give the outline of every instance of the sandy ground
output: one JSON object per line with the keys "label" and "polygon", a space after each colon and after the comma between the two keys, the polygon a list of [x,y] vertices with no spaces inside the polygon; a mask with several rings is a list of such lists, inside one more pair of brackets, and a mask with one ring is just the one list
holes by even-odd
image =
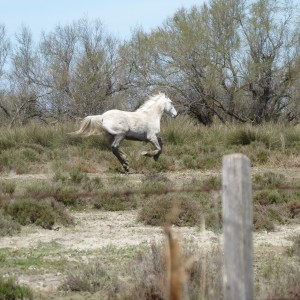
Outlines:
{"label": "sandy ground", "polygon": [[[161,227],[156,227],[146,226],[136,221],[137,215],[137,211],[123,212],[114,212],[86,211],[84,212],[72,213],[75,219],[76,225],[70,228],[58,227],[53,230],[46,230],[33,226],[29,226],[23,229],[21,234],[16,236],[0,238],[0,248],[9,248],[13,251],[23,247],[28,248],[33,248],[40,243],[49,243],[54,242],[58,243],[66,249],[79,250],[89,250],[98,249],[109,245],[113,245],[117,247],[124,247],[134,245],[149,244],[155,241],[160,241],[165,237]],[[287,247],[292,245],[292,237],[300,233],[300,225],[278,226],[275,231],[254,233],[253,239],[255,252],[266,247]],[[222,235],[204,229],[189,227],[173,228],[179,235],[183,244],[188,243],[199,245],[199,247],[208,247],[213,244],[222,243]],[[59,273],[58,274],[26,275],[19,275],[19,282],[29,285],[31,288],[45,292],[57,289],[63,279],[63,275]],[[49,174],[26,175],[16,175],[12,174],[8,177],[11,179],[25,180],[34,179],[46,180],[50,178]],[[199,175],[195,173],[172,173],[167,176],[172,180],[189,180]],[[141,176],[132,174],[132,180],[139,181]],[[299,176],[298,170],[292,173],[292,176]],[[206,174],[210,176],[210,172]]]}
{"label": "sandy ground", "polygon": [[[164,239],[164,233],[160,227],[150,227],[136,222],[136,212],[91,212],[83,212],[74,214],[76,221],[75,227],[69,228],[56,228],[56,230],[47,230],[34,227],[27,229],[25,233],[18,236],[0,238],[0,248],[11,248],[13,252],[22,247],[36,247],[40,243],[48,243],[55,242],[61,244],[65,249],[80,250],[92,250],[111,245],[118,247],[124,247],[132,245],[147,244]],[[286,247],[292,245],[292,237],[300,232],[300,225],[277,227],[274,232],[266,232],[254,233],[254,248],[258,249],[265,246],[270,247]],[[183,227],[173,229],[181,238],[183,245],[186,243],[192,243],[197,245],[201,248],[209,248],[213,244],[222,243],[222,235],[205,230],[200,231],[199,228]],[[18,278],[20,283],[28,285],[34,289],[44,292],[54,290],[60,285],[63,279],[62,273],[56,274],[30,275],[22,275]]]}

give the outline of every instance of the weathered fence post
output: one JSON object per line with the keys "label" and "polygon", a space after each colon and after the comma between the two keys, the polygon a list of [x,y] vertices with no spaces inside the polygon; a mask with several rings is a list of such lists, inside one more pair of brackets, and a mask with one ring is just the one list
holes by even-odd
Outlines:
{"label": "weathered fence post", "polygon": [[252,205],[252,192],[250,168],[250,161],[245,155],[239,154],[232,154],[223,157],[222,179],[223,222],[224,244],[224,289],[225,299],[230,300],[253,300],[253,278],[252,255],[253,250],[252,233],[253,222]]}

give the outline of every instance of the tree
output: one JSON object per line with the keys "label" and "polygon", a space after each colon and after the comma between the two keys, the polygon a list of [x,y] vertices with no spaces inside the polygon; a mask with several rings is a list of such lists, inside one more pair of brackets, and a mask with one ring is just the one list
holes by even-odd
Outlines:
{"label": "tree", "polygon": [[43,113],[39,104],[38,100],[40,96],[36,82],[37,75],[36,71],[38,64],[38,59],[32,38],[31,32],[27,27],[23,26],[18,34],[16,35],[17,43],[11,56],[12,66],[9,75],[11,84],[10,89],[10,118],[11,116],[10,126],[15,124],[22,124],[29,119],[36,117],[43,120]]}
{"label": "tree", "polygon": [[118,94],[127,89],[127,81],[123,79],[122,68],[122,61],[119,54],[119,42],[114,38],[106,33],[101,22],[97,20],[90,24],[86,19],[82,19],[77,23],[78,29],[78,34],[80,45],[80,54],[74,72],[74,100],[76,104],[77,111],[82,115],[94,114],[103,112],[108,107],[113,107]]}
{"label": "tree", "polygon": [[293,27],[291,8],[286,2],[280,6],[281,2],[266,0],[251,1],[241,0],[211,0],[209,5],[205,5],[200,8],[194,7],[190,10],[181,9],[160,27],[147,35],[140,31],[136,33],[128,44],[134,68],[133,80],[139,85],[151,90],[162,88],[172,94],[185,110],[194,116],[202,123],[208,125],[217,117],[223,122],[231,121],[259,123],[267,121],[276,121],[284,115],[291,117],[291,112],[298,101],[295,97],[295,84],[299,77],[297,66],[299,59],[299,41],[297,28]]}
{"label": "tree", "polygon": [[292,26],[292,8],[287,1],[281,6],[281,1],[267,0],[259,0],[250,7],[249,16],[240,20],[242,32],[246,45],[246,54],[243,61],[241,73],[244,74],[243,79],[244,89],[250,103],[249,112],[249,118],[253,123],[257,124],[268,121],[278,121],[282,114],[290,115],[291,109],[298,100],[292,90],[294,85],[299,77],[299,69],[298,67],[299,55],[298,51],[299,47],[298,30]]}
{"label": "tree", "polygon": [[[10,49],[10,43],[6,35],[6,30],[4,25],[0,23],[0,80],[2,81],[4,74],[4,67],[6,64]],[[10,117],[10,114],[7,107],[6,108],[5,97],[6,99],[5,94],[4,88],[3,90],[1,86],[0,95],[0,109],[1,109],[0,113],[4,113],[6,117]]]}

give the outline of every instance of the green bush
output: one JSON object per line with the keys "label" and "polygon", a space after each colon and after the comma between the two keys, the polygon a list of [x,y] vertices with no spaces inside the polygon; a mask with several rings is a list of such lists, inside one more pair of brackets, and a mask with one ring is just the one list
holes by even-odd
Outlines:
{"label": "green bush", "polygon": [[14,193],[16,189],[16,183],[15,181],[7,180],[1,180],[0,183],[0,195],[1,193],[3,194],[7,194],[11,195],[14,194]]}
{"label": "green bush", "polygon": [[258,141],[257,131],[254,128],[250,127],[239,127],[235,129],[228,135],[227,140],[228,144],[231,145],[244,145],[242,146],[248,145],[255,141]]}
{"label": "green bush", "polygon": [[10,137],[6,136],[2,136],[0,139],[0,151],[7,150],[11,148],[15,147],[16,144],[15,143]]}
{"label": "green bush", "polygon": [[0,216],[0,236],[11,236],[20,232],[21,229],[20,224],[13,220],[12,220],[10,216],[3,216],[1,213]]}
{"label": "green bush", "polygon": [[106,211],[120,211],[136,209],[137,207],[137,201],[135,196],[133,195],[129,195],[125,193],[122,192],[122,190],[118,191],[115,190],[115,195],[111,195],[112,190],[107,190],[107,194],[105,194],[105,190],[104,190],[102,195],[100,196],[95,196],[93,200],[93,204],[94,208]]}
{"label": "green bush", "polygon": [[264,206],[275,204],[285,203],[287,200],[287,195],[284,193],[277,190],[264,190],[260,191],[257,191],[254,195],[254,203],[258,203],[261,205],[266,205]]}
{"label": "green bush", "polygon": [[81,264],[79,267],[72,270],[68,273],[64,283],[63,282],[62,289],[67,290],[78,292],[87,292],[94,293],[98,291],[105,291],[112,295],[116,295],[119,289],[118,279],[115,275],[115,278],[108,274],[106,266],[96,261],[85,264]]}
{"label": "green bush", "polygon": [[64,208],[55,201],[42,201],[26,199],[22,199],[10,203],[4,207],[5,214],[9,215],[15,220],[22,225],[35,224],[42,227],[42,228],[51,229],[56,222],[66,225],[72,224],[73,221],[71,217],[65,212]]}
{"label": "green bush", "polygon": [[14,171],[18,174],[21,174],[28,173],[30,168],[28,162],[24,156],[21,150],[15,149],[17,150],[6,150],[1,152],[0,159],[0,172],[5,172],[13,170]]}
{"label": "green bush", "polygon": [[27,287],[17,284],[15,280],[12,277],[5,279],[1,276],[0,277],[0,299],[3,300],[30,300],[34,299],[32,291]]}
{"label": "green bush", "polygon": [[279,174],[272,172],[266,172],[262,174],[258,174],[254,175],[254,178],[253,183],[265,188],[277,188],[282,187],[285,183],[285,177],[283,174]]}
{"label": "green bush", "polygon": [[[179,195],[165,194],[167,195],[152,196],[143,200],[142,206],[139,212],[138,220],[148,225],[156,226],[160,226],[164,225],[169,222],[175,225],[180,226],[196,226],[201,224],[201,215],[203,215],[203,208],[199,201],[195,200],[183,195]],[[178,212],[172,215],[173,208]]]}

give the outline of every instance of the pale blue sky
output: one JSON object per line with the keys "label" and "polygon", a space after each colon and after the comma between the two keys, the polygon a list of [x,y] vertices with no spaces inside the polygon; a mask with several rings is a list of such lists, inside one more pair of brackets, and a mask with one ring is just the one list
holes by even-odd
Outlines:
{"label": "pale blue sky", "polygon": [[29,27],[35,40],[39,38],[42,31],[48,32],[53,31],[56,25],[66,25],[85,17],[91,20],[97,19],[101,20],[107,32],[115,35],[121,39],[130,37],[132,29],[138,26],[142,26],[147,33],[152,29],[162,24],[167,17],[171,17],[179,8],[184,7],[188,9],[194,5],[201,6],[209,1],[205,0],[84,0],[0,0],[0,23],[5,25],[8,34],[11,38],[19,31],[22,25]]}

